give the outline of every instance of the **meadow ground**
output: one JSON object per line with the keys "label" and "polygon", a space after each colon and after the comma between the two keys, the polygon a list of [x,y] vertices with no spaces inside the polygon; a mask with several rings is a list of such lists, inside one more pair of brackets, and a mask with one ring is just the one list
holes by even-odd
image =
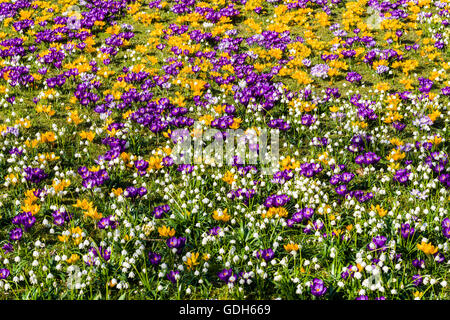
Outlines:
{"label": "meadow ground", "polygon": [[[450,177],[448,161],[449,52],[448,1],[346,1],[342,0],[232,1],[99,1],[10,1],[0,0],[0,247],[0,299],[444,299],[448,299],[450,216],[448,209]],[[234,158],[234,163],[210,165],[204,161],[174,163],[177,128],[200,140],[203,133],[242,129],[249,139],[250,131],[275,130],[279,133],[279,170],[271,175],[262,175],[262,164]]]}

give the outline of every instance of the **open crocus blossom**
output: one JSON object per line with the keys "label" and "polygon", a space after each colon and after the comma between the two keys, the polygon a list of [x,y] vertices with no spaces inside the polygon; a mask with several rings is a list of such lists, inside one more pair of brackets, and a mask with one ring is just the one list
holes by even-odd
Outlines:
{"label": "open crocus blossom", "polygon": [[314,279],[313,280],[311,286],[311,294],[317,297],[323,296],[327,291],[327,288],[326,288],[324,283],[323,280],[316,278]]}

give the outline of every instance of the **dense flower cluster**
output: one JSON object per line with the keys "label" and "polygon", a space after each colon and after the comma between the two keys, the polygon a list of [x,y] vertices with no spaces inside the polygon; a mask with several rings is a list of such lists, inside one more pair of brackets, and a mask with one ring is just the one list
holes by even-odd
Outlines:
{"label": "dense flower cluster", "polygon": [[[4,298],[47,299],[169,299],[173,298],[298,299],[449,299],[450,169],[448,158],[450,101],[449,0],[217,0],[154,0],[0,0],[0,238],[0,296]],[[262,162],[248,163],[240,155],[223,164],[202,154],[194,154],[195,162],[173,151],[180,141],[206,146],[201,134],[214,131],[214,142],[231,141],[230,130],[242,130],[249,149],[261,155],[263,148],[249,133],[274,132],[279,138],[278,167],[268,175]]]}

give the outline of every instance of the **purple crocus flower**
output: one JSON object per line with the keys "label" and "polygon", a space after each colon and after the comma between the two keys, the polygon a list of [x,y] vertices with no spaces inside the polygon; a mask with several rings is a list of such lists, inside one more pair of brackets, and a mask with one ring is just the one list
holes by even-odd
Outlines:
{"label": "purple crocus flower", "polygon": [[42,169],[38,168],[36,168],[28,167],[24,169],[25,177],[26,180],[33,183],[38,183],[45,179],[48,175]]}
{"label": "purple crocus flower", "polygon": [[355,176],[356,175],[350,172],[343,172],[341,176],[341,180],[345,183],[349,183]]}
{"label": "purple crocus flower", "polygon": [[374,237],[373,236],[372,242],[367,246],[369,250],[377,250],[384,251],[388,248],[384,247],[387,240],[388,239],[384,236],[379,235]]}
{"label": "purple crocus flower", "polygon": [[264,203],[264,204],[267,208],[274,207],[279,207],[283,206],[288,203],[291,199],[289,196],[283,194],[281,195],[272,195],[267,198]]}
{"label": "purple crocus flower", "polygon": [[352,266],[351,264],[347,266],[346,270],[341,273],[341,278],[345,279],[344,280],[348,278],[349,276],[354,277],[354,271],[352,270],[353,266],[353,264]]}
{"label": "purple crocus flower", "polygon": [[53,223],[58,226],[62,226],[63,225],[65,221],[63,216],[61,215],[54,215]]}
{"label": "purple crocus flower", "polygon": [[170,206],[166,204],[164,205],[158,206],[153,210],[153,214],[156,219],[161,219],[166,212],[167,214],[170,210]]}
{"label": "purple crocus flower", "polygon": [[419,84],[420,86],[419,91],[423,93],[428,93],[430,92],[432,87],[434,83],[432,80],[426,78],[420,77],[417,79],[419,80]]}
{"label": "purple crocus flower", "polygon": [[322,296],[326,293],[327,289],[324,284],[323,280],[316,278],[314,278],[314,279],[311,285],[310,284],[311,289],[311,293],[315,296],[318,297]]}
{"label": "purple crocus flower", "polygon": [[328,72],[330,68],[327,64],[317,64],[311,68],[311,74],[312,76],[324,79],[328,77]]}
{"label": "purple crocus flower", "polygon": [[177,281],[179,277],[180,271],[176,270],[175,270],[170,271],[167,275],[167,279],[173,283],[175,284]]}
{"label": "purple crocus flower", "polygon": [[409,170],[405,169],[401,169],[397,170],[394,176],[394,181],[396,181],[402,184],[406,184],[408,181],[409,176],[411,172]]}
{"label": "purple crocus flower", "polygon": [[438,263],[441,263],[445,261],[445,257],[442,253],[438,252],[437,252],[432,256],[434,256],[434,260]]}
{"label": "purple crocus flower", "polygon": [[32,215],[27,213],[27,215],[25,215],[23,219],[22,224],[24,226],[24,230],[28,232],[31,228],[36,222],[36,218]]}
{"label": "purple crocus flower", "polygon": [[177,254],[181,253],[181,252],[184,247],[186,243],[186,238],[182,237],[178,238],[176,237],[172,237],[168,239],[167,239],[166,243],[169,248],[173,248],[177,249]]}
{"label": "purple crocus flower", "polygon": [[442,231],[444,236],[448,239],[450,239],[450,228],[443,228]]}
{"label": "purple crocus flower", "polygon": [[443,235],[448,239],[450,239],[450,219],[448,218],[444,218],[446,219],[443,219],[442,223],[441,223]]}
{"label": "purple crocus flower", "polygon": [[441,89],[441,91],[442,95],[447,96],[449,96],[450,94],[450,86],[448,86]]}
{"label": "purple crocus flower", "polygon": [[302,116],[301,120],[301,124],[305,126],[311,126],[314,122],[315,124],[316,119],[315,117],[309,114],[306,114]]}
{"label": "purple crocus flower", "polygon": [[181,164],[177,167],[177,171],[187,173],[191,173],[193,171],[194,167],[193,165],[187,164]]}
{"label": "purple crocus flower", "polygon": [[423,277],[421,275],[417,274],[412,276],[413,283],[416,287],[422,284],[423,282]]}
{"label": "purple crocus flower", "polygon": [[222,229],[218,226],[211,228],[208,232],[209,235],[217,236],[221,230]]}
{"label": "purple crocus flower", "polygon": [[6,279],[10,274],[10,271],[8,269],[4,268],[0,269],[0,280]]}
{"label": "purple crocus flower", "polygon": [[173,165],[174,164],[174,160],[171,157],[167,156],[162,159],[162,165],[165,167],[169,167]]}
{"label": "purple crocus flower", "polygon": [[18,241],[22,238],[23,232],[21,228],[14,228],[10,233],[10,240],[13,241]]}
{"label": "purple crocus flower", "polygon": [[136,160],[134,164],[136,168],[142,176],[145,172],[149,166],[149,163],[147,161],[143,160]]}
{"label": "purple crocus flower", "polygon": [[337,187],[336,186],[335,190],[338,195],[343,196],[347,193],[347,186],[345,185],[341,185]]}
{"label": "purple crocus flower", "polygon": [[418,269],[424,269],[425,267],[425,261],[420,259],[416,259],[412,261],[412,265]]}
{"label": "purple crocus flower", "polygon": [[407,238],[414,235],[415,231],[415,229],[408,224],[402,224],[400,229],[401,235],[404,239],[408,239]]}
{"label": "purple crocus flower", "polygon": [[154,265],[158,265],[160,262],[162,258],[160,254],[153,252],[149,252],[148,256],[151,264]]}
{"label": "purple crocus flower", "polygon": [[266,262],[270,261],[274,258],[275,254],[273,250],[270,247],[269,249],[265,249],[261,250],[258,251],[256,256],[258,257],[256,258],[263,258]]}
{"label": "purple crocus flower", "polygon": [[439,180],[447,189],[450,188],[450,174],[445,173],[439,176]]}
{"label": "purple crocus flower", "polygon": [[314,209],[312,208],[307,208],[309,207],[305,208],[301,210],[303,218],[303,219],[308,220],[309,220],[313,217],[314,213]]}
{"label": "purple crocus flower", "polygon": [[106,229],[109,225],[109,219],[105,217],[103,218],[102,218],[98,221],[97,225],[99,229]]}
{"label": "purple crocus flower", "polygon": [[220,272],[218,274],[219,279],[223,281],[228,282],[229,278],[232,276],[233,272],[231,268],[229,269],[224,269]]}
{"label": "purple crocus flower", "polygon": [[3,249],[5,254],[12,252],[13,252],[14,249],[11,243],[8,243],[4,245],[3,244],[2,249]]}
{"label": "purple crocus flower", "polygon": [[111,256],[111,250],[107,248],[104,248],[100,246],[99,249],[100,256],[106,261],[110,261],[109,260]]}
{"label": "purple crocus flower", "polygon": [[392,126],[398,131],[403,131],[406,126],[406,124],[396,121],[392,123]]}
{"label": "purple crocus flower", "polygon": [[339,184],[341,182],[342,178],[343,177],[339,174],[336,174],[331,177],[329,182],[331,183],[329,184],[335,185]]}
{"label": "purple crocus flower", "polygon": [[362,80],[362,76],[359,74],[355,72],[349,72],[346,77],[346,80],[352,83],[360,82]]}

